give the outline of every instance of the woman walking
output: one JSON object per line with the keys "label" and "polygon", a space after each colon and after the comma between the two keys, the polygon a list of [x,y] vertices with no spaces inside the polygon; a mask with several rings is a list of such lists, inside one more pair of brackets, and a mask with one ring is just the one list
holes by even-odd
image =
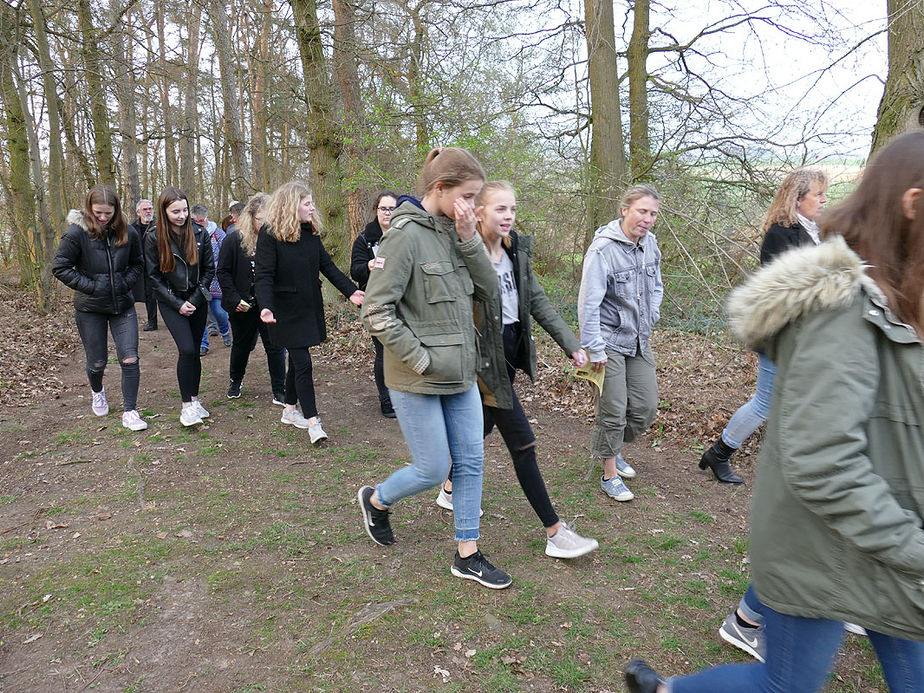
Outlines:
{"label": "woman walking", "polygon": [[178,356],[176,369],[182,404],[180,421],[184,427],[200,424],[210,415],[198,398],[201,376],[201,360],[199,348],[206,322],[211,295],[209,289],[215,267],[208,235],[204,228],[191,221],[187,196],[175,186],[164,188],[158,199],[158,212],[156,218],[156,233],[149,234],[145,242],[145,254],[147,271],[159,304],[161,316],[177,346]]}
{"label": "woman walking", "polygon": [[418,185],[422,201],[405,201],[397,208],[370,272],[367,300],[360,314],[365,328],[383,344],[385,378],[404,438],[411,453],[412,464],[397,471],[376,487],[362,486],[357,494],[366,533],[379,545],[394,544],[388,509],[403,498],[437,486],[446,478],[451,460],[454,470],[454,519],[457,548],[450,570],[455,576],[476,581],[489,588],[500,589],[511,585],[510,576],[490,563],[478,549],[483,463],[483,424],[481,402],[475,381],[478,358],[471,300],[489,301],[497,292],[497,279],[477,232],[474,199],[486,180],[482,167],[468,151],[456,148],[433,149],[428,155]]}
{"label": "woman walking", "polygon": [[[272,343],[288,350],[289,364],[285,384],[285,402],[281,423],[308,430],[311,444],[315,444],[328,437],[319,420],[312,377],[312,364],[309,348],[326,340],[326,327],[319,275],[323,274],[335,288],[357,306],[362,304],[363,294],[335,265],[321,243],[320,222],[316,213],[311,190],[304,183],[295,181],[284,184],[273,193],[266,210],[266,227],[257,237],[255,265],[255,292],[261,320],[269,326],[269,336]],[[296,408],[301,403],[302,413]]]}
{"label": "woman walking", "polygon": [[103,380],[107,359],[107,329],[111,332],[121,369],[121,385],[123,400],[122,425],[132,431],[144,430],[148,425],[137,412],[137,397],[140,379],[138,356],[138,327],[132,288],[144,271],[140,236],[126,221],[114,189],[106,184],[97,184],[87,193],[83,211],[72,210],[67,219],[69,225],[58,247],[52,268],[53,275],[74,291],[75,319],[86,357],[86,371],[91,389],[93,414],[104,417],[109,411]]}

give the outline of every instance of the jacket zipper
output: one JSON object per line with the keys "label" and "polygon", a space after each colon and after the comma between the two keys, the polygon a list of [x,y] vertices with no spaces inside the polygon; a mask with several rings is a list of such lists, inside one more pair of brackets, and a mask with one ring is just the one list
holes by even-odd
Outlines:
{"label": "jacket zipper", "polygon": [[112,257],[111,253],[110,236],[107,229],[106,241],[107,257],[110,279],[110,285],[112,296],[114,309],[118,314],[118,303],[114,287],[114,270]]}

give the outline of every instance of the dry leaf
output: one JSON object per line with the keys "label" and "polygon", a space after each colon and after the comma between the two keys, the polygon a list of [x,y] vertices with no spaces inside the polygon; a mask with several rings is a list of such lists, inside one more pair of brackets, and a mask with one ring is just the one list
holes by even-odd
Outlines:
{"label": "dry leaf", "polygon": [[25,640],[24,639],[23,644],[28,644],[34,642],[44,636],[43,635],[42,633],[36,633]]}

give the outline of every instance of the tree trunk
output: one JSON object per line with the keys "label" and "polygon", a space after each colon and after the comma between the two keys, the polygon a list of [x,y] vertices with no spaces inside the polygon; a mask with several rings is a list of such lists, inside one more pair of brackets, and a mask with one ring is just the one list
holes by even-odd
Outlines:
{"label": "tree trunk", "polygon": [[924,0],[887,0],[888,18],[888,72],[872,138],[871,154],[898,134],[924,125]]}
{"label": "tree trunk", "polygon": [[155,9],[156,25],[158,41],[159,59],[159,67],[161,72],[160,89],[161,106],[163,115],[164,140],[164,179],[166,185],[175,185],[178,181],[176,152],[173,126],[169,101],[170,79],[169,73],[170,67],[166,59],[164,20],[164,13]]}
{"label": "tree trunk", "polygon": [[81,51],[84,63],[86,84],[89,97],[95,144],[94,150],[100,182],[115,185],[115,169],[110,129],[106,104],[106,96],[103,85],[102,70],[103,62],[98,45],[100,32],[93,26],[89,0],[77,0],[78,24],[81,36]]}
{"label": "tree trunk", "polygon": [[329,74],[324,56],[315,0],[289,0],[293,9],[296,37],[304,73],[306,99],[308,108],[307,118],[308,144],[311,162],[311,182],[315,203],[326,229],[325,242],[333,258],[343,260],[347,251],[346,227],[347,219],[344,208],[339,157],[342,147],[341,133],[334,117],[334,100]]}
{"label": "tree trunk", "polygon": [[624,184],[626,169],[624,142],[621,119],[613,11],[613,3],[609,0],[585,0],[585,28],[588,51],[590,93],[592,126],[588,199],[588,227],[586,231],[588,244],[596,228],[618,216],[619,206],[618,189]]}
{"label": "tree trunk", "polygon": [[223,103],[225,128],[231,155],[230,160],[231,175],[230,179],[230,192],[234,199],[240,199],[248,186],[244,153],[245,146],[240,122],[240,111],[237,94],[237,80],[235,74],[235,63],[229,34],[230,28],[223,0],[211,0],[211,24],[219,61],[220,80]]}
{"label": "tree trunk", "polygon": [[118,0],[110,0],[110,11],[112,15],[112,21],[120,23],[120,29],[113,33],[113,52],[119,64],[118,69],[121,74],[115,81],[116,94],[119,105],[120,131],[122,151],[122,165],[125,182],[121,203],[124,211],[131,219],[138,202],[142,198],[136,137],[135,78],[133,66],[133,47],[131,17],[130,11],[125,13],[125,27],[121,26],[121,17],[122,9]]}
{"label": "tree trunk", "polygon": [[269,184],[266,167],[267,146],[266,86],[267,82],[265,65],[269,59],[269,37],[272,6],[269,0],[264,0],[260,16],[258,51],[253,72],[253,83],[251,108],[253,116],[251,132],[252,150],[252,185],[255,190],[266,191]]}
{"label": "tree trunk", "polygon": [[185,99],[182,132],[180,142],[180,188],[192,199],[198,199],[197,181],[195,144],[198,138],[198,114],[197,105],[199,100],[198,87],[201,7],[196,3],[191,3],[189,7],[188,28],[188,37],[186,43],[186,80]]}
{"label": "tree trunk", "polygon": [[634,181],[644,178],[650,169],[651,158],[649,135],[648,88],[647,82],[648,76],[647,67],[649,32],[649,0],[635,0],[634,9],[633,30],[627,52],[628,65],[629,95],[630,139],[629,144],[631,177]]}

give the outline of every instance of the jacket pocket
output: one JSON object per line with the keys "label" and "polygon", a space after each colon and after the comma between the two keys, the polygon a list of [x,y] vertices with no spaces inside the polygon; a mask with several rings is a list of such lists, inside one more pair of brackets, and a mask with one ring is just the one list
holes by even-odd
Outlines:
{"label": "jacket pocket", "polygon": [[426,349],[430,357],[430,363],[423,375],[427,382],[439,384],[447,384],[462,383],[464,379],[463,366],[463,349],[464,339],[462,334],[444,334],[440,335],[419,335],[419,339]]}
{"label": "jacket pocket", "polygon": [[424,290],[428,304],[451,301],[455,301],[461,291],[454,277],[455,268],[452,263],[436,261],[420,264],[424,279]]}

